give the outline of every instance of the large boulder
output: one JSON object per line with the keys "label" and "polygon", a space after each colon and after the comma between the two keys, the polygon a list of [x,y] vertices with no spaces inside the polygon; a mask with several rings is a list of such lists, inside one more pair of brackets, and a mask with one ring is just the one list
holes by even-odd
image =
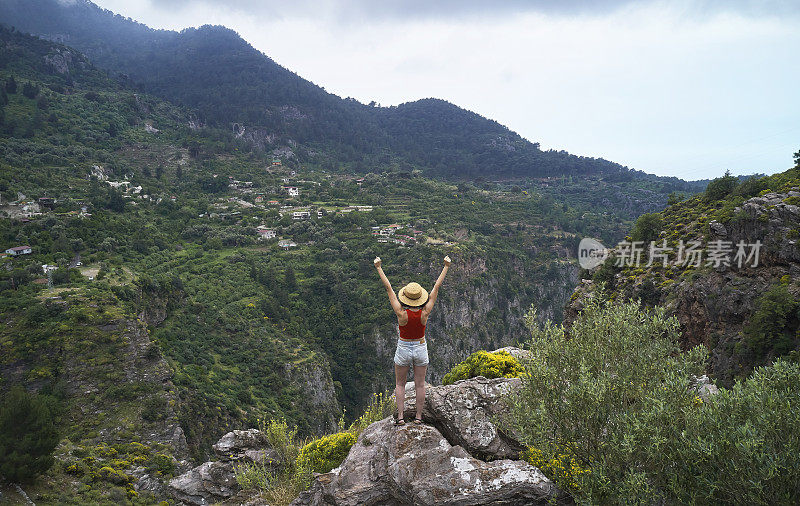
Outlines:
{"label": "large boulder", "polygon": [[[471,454],[485,460],[510,458],[515,460],[524,448],[512,435],[499,429],[494,421],[506,411],[504,397],[521,386],[520,378],[504,378],[490,379],[480,376],[441,386],[426,386],[426,397],[423,412],[423,420],[437,428],[448,440],[451,444],[462,446]],[[414,419],[416,411],[416,396],[413,381],[406,384],[406,399],[404,409],[404,417],[408,422]]]}
{"label": "large boulder", "polygon": [[525,462],[505,459],[486,462],[473,457],[462,446],[454,446],[433,426],[408,424],[401,427],[395,426],[391,417],[371,425],[362,433],[342,465],[328,473],[317,475],[310,489],[304,492],[293,502],[293,506],[417,505],[524,505],[545,504],[557,496],[557,488],[538,469]]}
{"label": "large boulder", "polygon": [[250,429],[248,430],[234,430],[224,435],[212,448],[221,460],[237,461],[242,460],[277,466],[279,459],[278,453],[271,447],[264,433],[256,429]]}
{"label": "large boulder", "polygon": [[265,434],[256,429],[234,430],[224,435],[212,448],[221,460],[204,463],[171,480],[168,488],[174,498],[183,503],[198,505],[212,504],[233,497],[240,489],[235,477],[235,469],[237,465],[254,462],[272,467],[277,470],[280,464],[277,452],[270,446]]}
{"label": "large boulder", "polygon": [[196,505],[209,505],[232,496],[239,491],[238,483],[235,478],[233,461],[216,461],[214,462],[207,462],[171,480],[169,484],[171,494],[180,502]]}

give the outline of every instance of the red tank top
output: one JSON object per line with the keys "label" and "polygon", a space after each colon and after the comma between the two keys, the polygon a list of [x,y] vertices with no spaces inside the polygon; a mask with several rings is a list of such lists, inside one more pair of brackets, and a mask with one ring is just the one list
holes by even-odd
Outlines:
{"label": "red tank top", "polygon": [[413,311],[406,309],[408,320],[407,324],[399,327],[400,338],[406,340],[419,340],[424,338],[425,330],[425,326],[421,322],[422,310]]}

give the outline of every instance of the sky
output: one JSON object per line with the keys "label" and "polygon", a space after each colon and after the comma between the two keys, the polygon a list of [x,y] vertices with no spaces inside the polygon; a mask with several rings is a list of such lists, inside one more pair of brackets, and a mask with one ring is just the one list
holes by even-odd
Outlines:
{"label": "sky", "polygon": [[546,149],[565,150],[575,154],[605,158],[645,172],[688,179],[714,178],[729,170],[732,174],[775,173],[793,166],[792,155],[800,149],[800,29],[800,2],[793,0],[592,0],[404,0],[295,0],[289,3],[275,0],[94,0],[98,5],[153,27],[176,30],[208,24],[226,25],[278,63],[338,95],[387,106],[429,97],[441,98],[499,122]]}

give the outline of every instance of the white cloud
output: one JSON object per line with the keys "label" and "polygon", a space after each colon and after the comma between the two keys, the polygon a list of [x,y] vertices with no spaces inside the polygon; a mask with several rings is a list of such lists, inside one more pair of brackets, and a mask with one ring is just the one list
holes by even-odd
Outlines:
{"label": "white cloud", "polygon": [[473,16],[450,19],[443,16],[366,18],[363,23],[341,23],[335,1],[319,3],[315,15],[286,15],[269,4],[252,11],[244,1],[236,11],[217,4],[186,2],[168,10],[143,2],[104,0],[100,5],[158,28],[176,29],[208,23],[226,25],[279,63],[339,95],[390,105],[425,97],[440,97],[496,120],[543,146],[613,160],[645,171],[688,178],[713,177],[730,168],[734,173],[773,172],[790,166],[792,152],[800,148],[800,99],[795,91],[800,71],[793,62],[800,43],[794,17],[746,16],[740,12],[714,12],[657,3],[624,5],[603,13],[572,16],[510,11],[507,15]]}

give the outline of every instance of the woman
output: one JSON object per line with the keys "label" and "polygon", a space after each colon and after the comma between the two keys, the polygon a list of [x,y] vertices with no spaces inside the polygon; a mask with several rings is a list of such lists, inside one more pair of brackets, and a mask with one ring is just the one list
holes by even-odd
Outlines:
{"label": "woman", "polygon": [[395,394],[398,411],[396,425],[405,425],[404,414],[405,386],[410,366],[414,366],[414,380],[416,391],[416,413],[415,424],[421,424],[425,397],[425,378],[428,362],[427,344],[424,337],[427,321],[437,297],[439,290],[451,263],[451,259],[447,255],[444,259],[445,264],[430,294],[417,283],[413,282],[405,286],[395,295],[391,285],[381,267],[381,258],[375,257],[374,264],[387,291],[392,308],[397,316],[399,333],[398,343],[394,359],[396,384]]}

